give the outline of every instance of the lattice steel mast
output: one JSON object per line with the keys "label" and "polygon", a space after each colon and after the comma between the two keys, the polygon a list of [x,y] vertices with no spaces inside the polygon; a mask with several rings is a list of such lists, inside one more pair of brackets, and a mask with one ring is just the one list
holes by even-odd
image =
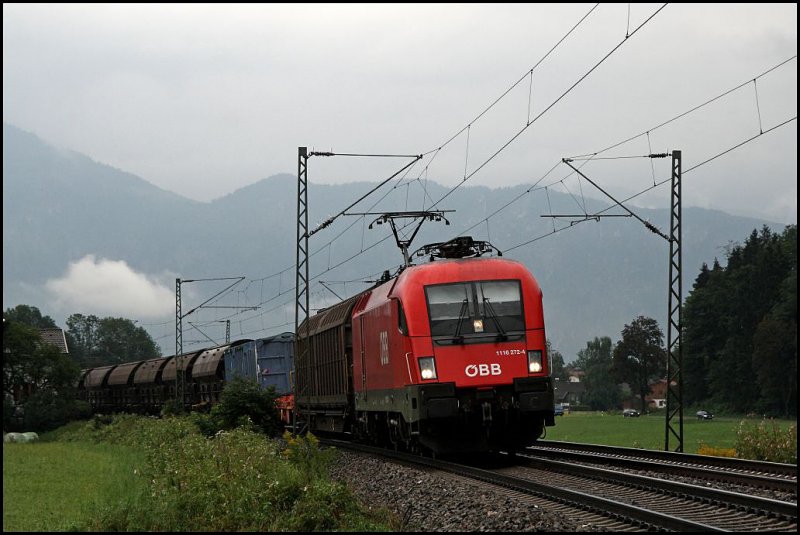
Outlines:
{"label": "lattice steel mast", "polygon": [[[681,151],[672,151],[671,192],[670,249],[668,317],[667,352],[667,414],[665,430],[665,450],[670,451],[670,437],[674,436],[678,442],[674,451],[683,452],[683,410],[682,397],[683,393],[681,332],[682,332],[681,312],[682,304],[682,262],[681,239],[682,218],[681,201]],[[677,418],[677,430],[674,422]]]}

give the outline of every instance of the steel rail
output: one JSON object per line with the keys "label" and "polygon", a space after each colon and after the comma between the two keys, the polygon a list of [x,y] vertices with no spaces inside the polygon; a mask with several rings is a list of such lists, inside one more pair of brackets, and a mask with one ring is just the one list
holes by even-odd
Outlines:
{"label": "steel rail", "polygon": [[356,444],[350,442],[324,439],[322,443],[341,448],[392,459],[400,462],[427,467],[510,489],[525,494],[538,496],[550,500],[573,504],[577,507],[612,518],[629,519],[630,524],[674,531],[722,532],[727,530],[700,523],[577,491],[510,476],[479,468],[407,453]]}

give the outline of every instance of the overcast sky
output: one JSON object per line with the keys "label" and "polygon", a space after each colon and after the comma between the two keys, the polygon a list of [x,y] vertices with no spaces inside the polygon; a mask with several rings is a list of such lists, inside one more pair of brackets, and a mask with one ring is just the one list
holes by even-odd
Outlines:
{"label": "overcast sky", "polygon": [[[535,183],[564,157],[599,151],[637,134],[651,132],[602,155],[625,156],[682,149],[684,170],[797,116],[797,58],[759,78],[765,72],[797,54],[797,4],[670,4],[630,36],[662,4],[601,4],[527,77],[523,77],[593,8],[593,4],[436,5],[39,5],[3,4],[3,114],[4,120],[55,144],[135,174],[160,187],[199,201],[209,201],[276,173],[297,173],[297,147],[358,153],[429,154],[407,177],[424,177],[452,187],[469,175],[466,185],[501,186]],[[783,223],[797,223],[797,119],[685,175],[684,205],[715,208]],[[670,176],[667,162],[638,159],[593,161],[582,170],[620,199]],[[408,160],[339,159],[312,160],[308,174],[311,182],[379,181]],[[665,127],[653,127],[758,76],[758,80]],[[667,186],[636,199],[641,205],[667,207]],[[478,121],[478,114],[521,78],[522,82]],[[622,45],[560,100],[567,90],[624,40]],[[495,158],[481,166],[531,121],[535,120]],[[546,180],[559,179],[569,171],[563,164]],[[432,152],[468,125],[472,125],[438,152]]]}

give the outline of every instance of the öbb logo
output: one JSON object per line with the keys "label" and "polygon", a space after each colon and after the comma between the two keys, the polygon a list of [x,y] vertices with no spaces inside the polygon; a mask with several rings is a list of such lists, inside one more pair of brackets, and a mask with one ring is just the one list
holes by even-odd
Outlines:
{"label": "\u00f6bb logo", "polygon": [[468,365],[465,369],[465,374],[471,378],[478,376],[501,375],[501,367],[499,363],[490,364]]}

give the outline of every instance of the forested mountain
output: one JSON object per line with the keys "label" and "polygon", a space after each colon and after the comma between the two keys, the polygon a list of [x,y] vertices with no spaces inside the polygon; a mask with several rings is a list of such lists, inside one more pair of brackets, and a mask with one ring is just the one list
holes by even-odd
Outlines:
{"label": "forested mountain", "polygon": [[[142,179],[76,153],[53,148],[32,135],[4,123],[3,144],[3,309],[22,304],[34,305],[60,322],[71,313],[92,314],[91,310],[52,310],[44,284],[50,279],[63,276],[70,264],[89,254],[112,260],[123,260],[137,272],[196,278],[243,275],[256,280],[293,266],[295,259],[296,177],[276,174],[207,204],[196,202],[157,188]],[[437,208],[456,211],[446,214],[452,225],[425,223],[413,246],[442,241],[463,233],[490,241],[508,257],[524,262],[536,276],[544,292],[545,320],[550,340],[569,362],[595,336],[618,338],[622,327],[637,315],[651,316],[664,326],[667,308],[668,244],[632,218],[613,218],[584,222],[544,238],[536,239],[553,231],[553,221],[540,215],[575,211],[575,198],[555,191],[525,194],[529,186],[500,188],[464,187],[460,188]],[[320,275],[340,295],[356,293],[364,284],[337,285],[334,281],[366,279],[403,262],[386,225],[367,230],[370,220],[343,218],[311,238],[311,275]],[[724,257],[725,247],[766,222],[685,206],[683,228],[684,296],[701,265]],[[357,208],[361,211],[420,209],[443,196],[449,190],[431,180],[383,190]],[[332,186],[312,183],[309,190],[310,223],[313,227],[371,189],[375,184],[355,183]],[[636,208],[638,213],[666,232],[670,213],[665,209]],[[295,285],[291,269],[258,291],[277,293]],[[263,317],[264,326],[286,322],[284,309]],[[586,199],[588,213],[609,206],[606,202]]]}

